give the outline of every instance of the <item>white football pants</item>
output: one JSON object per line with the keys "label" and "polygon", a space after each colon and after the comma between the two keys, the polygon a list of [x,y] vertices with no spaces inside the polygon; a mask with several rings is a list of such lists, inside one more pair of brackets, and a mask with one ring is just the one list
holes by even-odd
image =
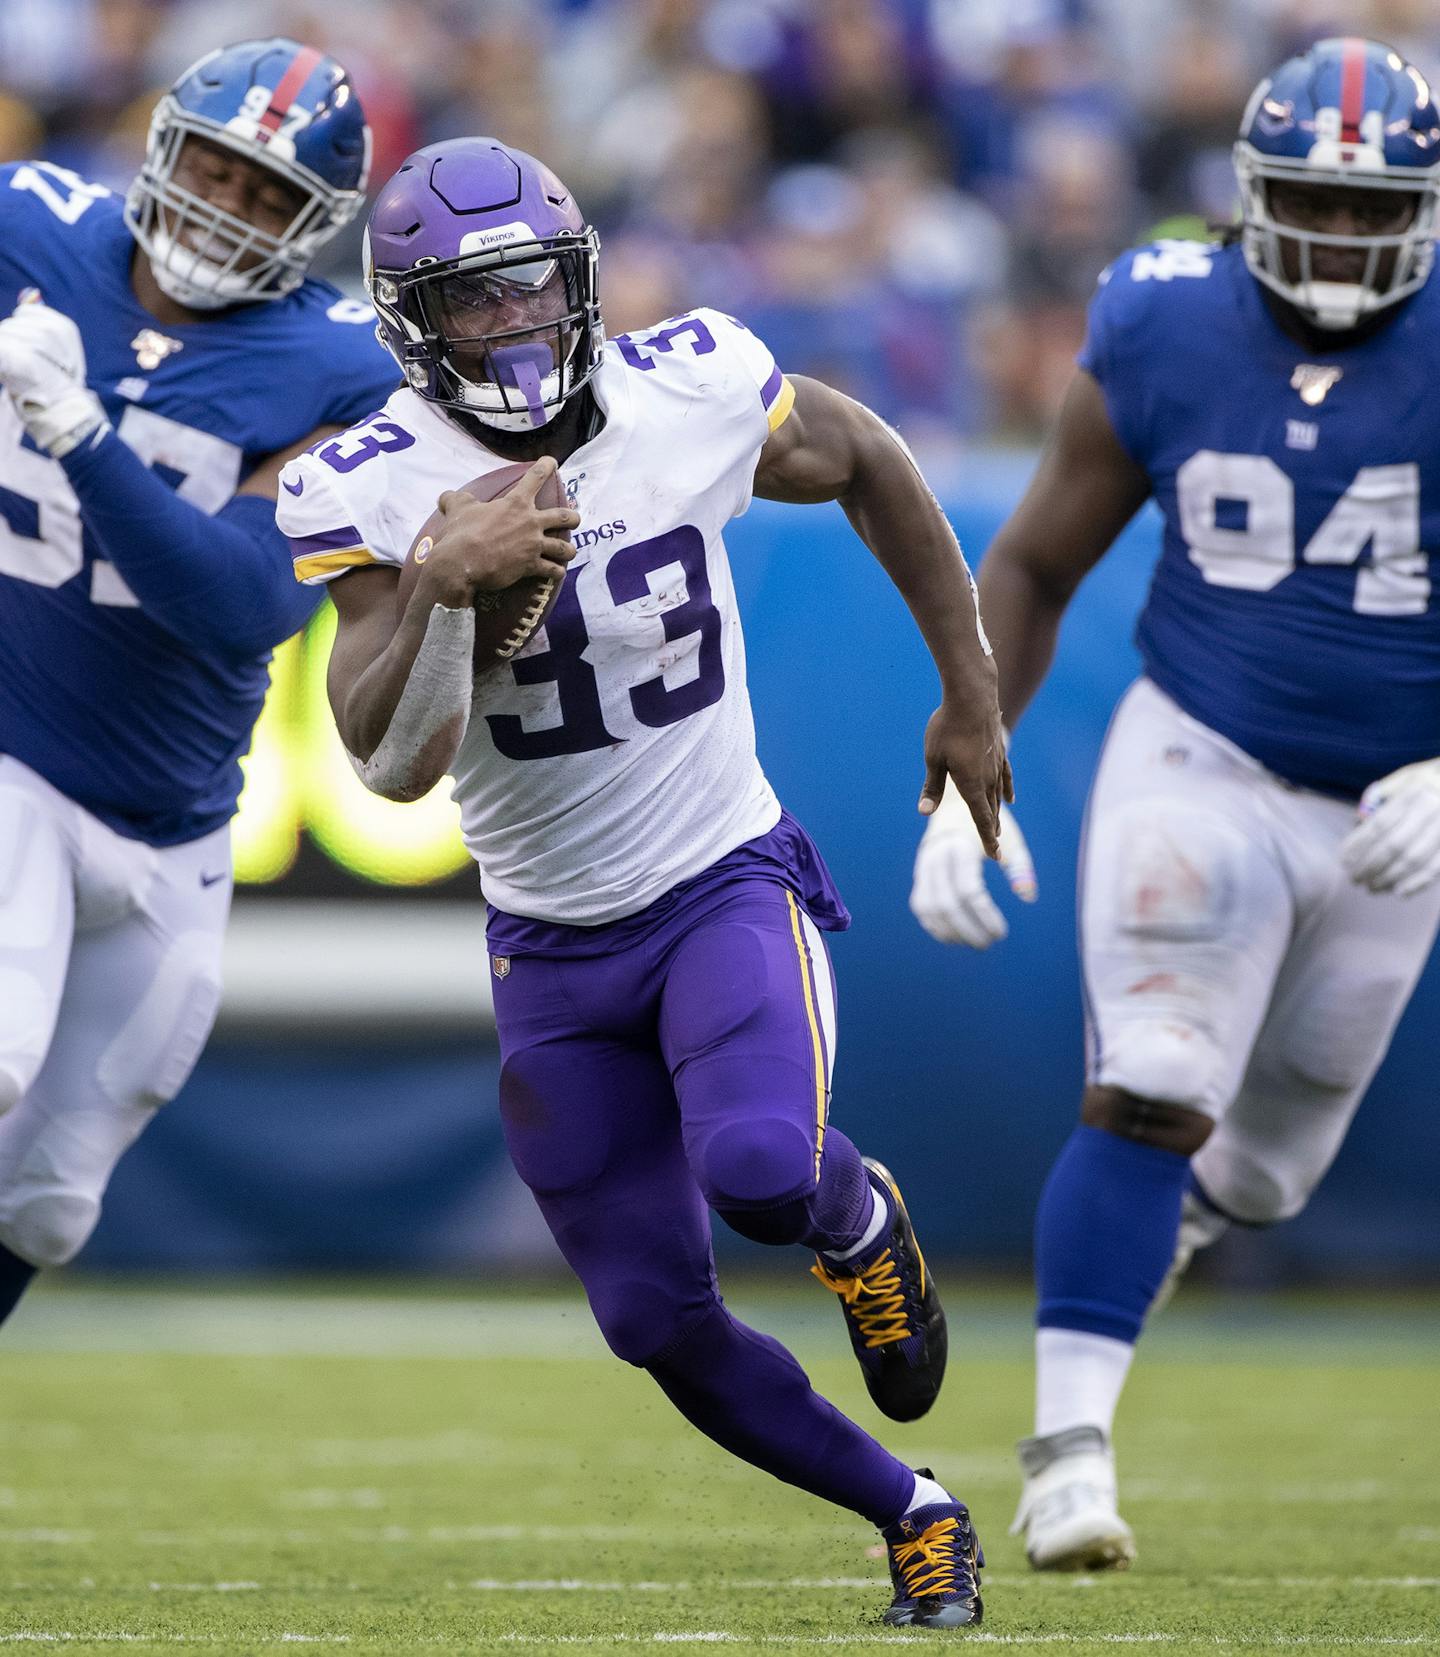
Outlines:
{"label": "white football pants", "polygon": [[74,1256],[92,1232],[112,1170],[158,1108],[176,1095],[194,1066],[214,1021],[219,999],[221,944],[232,890],[228,827],[176,847],[157,849],[116,834],[17,760],[0,756],[0,1243],[36,1266],[60,1265]]}
{"label": "white football pants", "polygon": [[1125,694],[1113,718],[1092,790],[1081,854],[1081,954],[1086,996],[1088,1080],[1202,1111],[1218,1124],[1192,1164],[1201,1187],[1227,1214],[1249,1223],[1267,1223],[1298,1214],[1333,1160],[1431,950],[1440,918],[1440,885],[1409,899],[1366,891],[1347,878],[1336,853],[1356,817],[1352,805],[1283,783],[1218,734],[1187,716],[1151,682],[1142,678]]}

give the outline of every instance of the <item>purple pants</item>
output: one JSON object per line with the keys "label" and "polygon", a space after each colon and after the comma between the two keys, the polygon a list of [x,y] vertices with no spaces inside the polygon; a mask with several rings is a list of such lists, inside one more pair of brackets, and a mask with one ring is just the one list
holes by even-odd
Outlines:
{"label": "purple pants", "polygon": [[792,1483],[887,1525],[901,1513],[913,1486],[910,1471],[814,1392],[799,1365],[778,1343],[734,1321],[719,1298],[711,1251],[708,1206],[753,1240],[843,1251],[859,1239],[870,1208],[869,1185],[854,1146],[826,1121],[834,1021],[830,966],[815,920],[833,929],[849,922],[823,864],[797,824],[783,817],[779,826],[637,915],[607,928],[556,927],[494,912],[490,927],[495,1007],[502,1054],[501,1110],[508,1147],[616,1355],[649,1371],[691,1421],[733,1452]]}

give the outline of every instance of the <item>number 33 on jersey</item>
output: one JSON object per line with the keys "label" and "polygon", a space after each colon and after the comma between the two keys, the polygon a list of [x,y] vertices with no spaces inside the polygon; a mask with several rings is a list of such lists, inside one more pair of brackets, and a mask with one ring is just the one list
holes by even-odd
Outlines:
{"label": "number 33 on jersey", "polygon": [[1371,337],[1337,350],[1308,350],[1279,327],[1236,247],[1162,242],[1118,259],[1093,304],[1081,363],[1100,383],[1117,437],[1147,473],[1165,521],[1164,546],[1137,634],[1147,674],[1183,708],[1290,782],[1355,799],[1377,777],[1440,750],[1440,606],[1432,589],[1440,537],[1440,432],[1430,412],[1440,359],[1440,285],[1433,279]]}
{"label": "number 33 on jersey", "polygon": [[[561,466],[561,480],[584,521],[574,537],[577,552],[547,623],[509,664],[481,676],[455,774],[463,828],[492,903],[543,919],[594,925],[637,910],[740,843],[773,829],[780,810],[755,757],[742,639],[722,530],[747,508],[760,448],[789,412],[794,393],[762,343],[731,318],[704,309],[648,332],[611,340],[592,386],[606,425]],[[321,582],[376,562],[398,566],[441,493],[504,463],[417,395],[402,388],[376,417],[293,462],[282,476],[278,522],[291,541],[299,579]]]}

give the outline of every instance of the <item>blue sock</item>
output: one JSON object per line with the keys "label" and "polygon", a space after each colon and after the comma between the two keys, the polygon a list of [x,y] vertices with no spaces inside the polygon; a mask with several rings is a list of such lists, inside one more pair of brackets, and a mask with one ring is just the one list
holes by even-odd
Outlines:
{"label": "blue sock", "polygon": [[15,1308],[35,1273],[37,1268],[22,1259],[0,1243],[0,1325],[4,1322]]}
{"label": "blue sock", "polygon": [[1039,1326],[1077,1330],[1133,1343],[1138,1337],[1147,1311],[1174,1257],[1189,1166],[1189,1157],[1082,1125],[1073,1132],[1049,1174],[1036,1215],[1035,1254]]}

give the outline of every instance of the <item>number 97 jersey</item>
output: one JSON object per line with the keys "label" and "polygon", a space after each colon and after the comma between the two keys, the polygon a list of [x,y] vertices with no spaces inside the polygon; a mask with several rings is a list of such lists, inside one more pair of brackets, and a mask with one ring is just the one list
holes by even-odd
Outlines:
{"label": "number 97 jersey", "polygon": [[[596,926],[626,917],[777,824],[780,808],[756,758],[743,643],[722,529],[748,506],[761,446],[788,414],[794,393],[762,343],[730,318],[704,309],[648,332],[613,339],[591,384],[606,424],[561,466],[561,479],[583,522],[573,538],[577,550],[547,622],[510,662],[480,675],[454,776],[465,838],[480,867],[487,898],[500,910],[544,921]],[[302,580],[325,581],[375,562],[399,566],[441,493],[506,464],[411,390],[402,388],[377,417],[292,462],[282,476],[279,515]]]}
{"label": "number 97 jersey", "polygon": [[1440,604],[1432,588],[1440,539],[1440,426],[1432,411],[1440,361],[1440,284],[1433,278],[1369,337],[1343,348],[1311,352],[1280,329],[1238,248],[1170,241],[1131,252],[1113,264],[1093,304],[1081,364],[1099,381],[1116,435],[1148,476],[1164,518],[1164,546],[1137,632],[1146,672],[1179,706],[1289,782],[1348,799],[1400,765],[1440,754]]}

